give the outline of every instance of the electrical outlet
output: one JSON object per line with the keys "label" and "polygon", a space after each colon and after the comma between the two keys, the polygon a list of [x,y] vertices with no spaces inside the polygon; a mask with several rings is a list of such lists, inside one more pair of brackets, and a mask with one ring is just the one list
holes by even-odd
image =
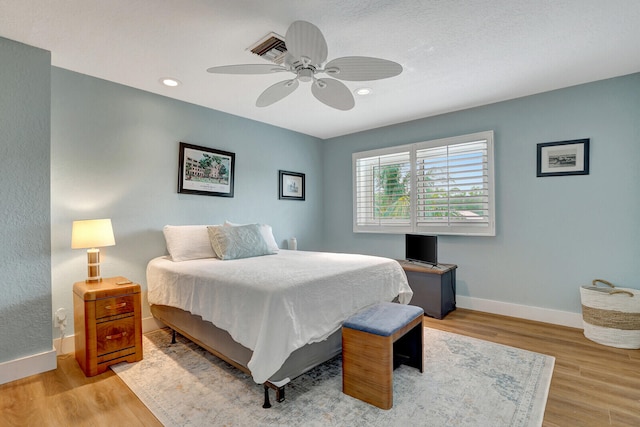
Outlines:
{"label": "electrical outlet", "polygon": [[65,309],[64,308],[60,308],[55,312],[54,317],[54,327],[59,328],[63,331],[66,326],[67,322],[67,314]]}

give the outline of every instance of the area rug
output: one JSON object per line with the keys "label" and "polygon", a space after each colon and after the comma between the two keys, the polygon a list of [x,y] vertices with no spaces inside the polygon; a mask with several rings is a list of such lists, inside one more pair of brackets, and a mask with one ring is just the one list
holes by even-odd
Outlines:
{"label": "area rug", "polygon": [[133,364],[124,363],[111,367],[117,374],[165,426],[475,426],[541,426],[554,364],[552,357],[425,327],[425,369],[423,375],[415,368],[401,366],[394,371],[393,409],[382,410],[342,393],[341,360],[339,356],[298,377],[286,386],[286,400],[277,403],[271,390],[272,409],[262,409],[263,388],[246,375],[179,335],[177,344],[171,344],[171,333],[164,328],[144,335],[144,360]]}

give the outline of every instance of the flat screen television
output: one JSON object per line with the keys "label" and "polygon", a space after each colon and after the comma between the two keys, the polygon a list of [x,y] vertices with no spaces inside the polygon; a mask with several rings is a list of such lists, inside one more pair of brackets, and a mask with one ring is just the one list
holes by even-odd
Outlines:
{"label": "flat screen television", "polygon": [[438,262],[437,257],[437,236],[406,234],[406,248],[405,257],[407,260],[425,263],[437,266]]}

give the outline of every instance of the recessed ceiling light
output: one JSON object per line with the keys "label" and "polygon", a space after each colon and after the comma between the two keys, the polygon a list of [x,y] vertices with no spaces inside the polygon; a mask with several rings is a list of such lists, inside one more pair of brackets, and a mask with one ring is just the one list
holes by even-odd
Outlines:
{"label": "recessed ceiling light", "polygon": [[370,88],[362,87],[364,88],[359,88],[355,90],[355,92],[357,95],[364,96],[368,95],[372,93],[372,89]]}
{"label": "recessed ceiling light", "polygon": [[180,85],[182,83],[178,80],[173,78],[165,77],[166,78],[161,78],[160,81],[163,85],[170,87],[175,87]]}

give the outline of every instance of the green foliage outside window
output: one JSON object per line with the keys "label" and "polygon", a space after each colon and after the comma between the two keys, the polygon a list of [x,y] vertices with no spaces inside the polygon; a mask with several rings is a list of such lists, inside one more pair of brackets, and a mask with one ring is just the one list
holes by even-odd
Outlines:
{"label": "green foliage outside window", "polygon": [[[481,186],[474,185],[468,190],[463,190],[458,187],[449,187],[433,177],[443,173],[441,169],[433,168],[424,170],[419,191],[419,216],[424,218],[484,216],[486,209],[484,205],[485,198]],[[374,218],[406,219],[410,218],[410,182],[408,165],[388,165],[374,168],[375,185]],[[450,178],[448,183],[455,184],[455,180]],[[481,172],[477,179],[482,179]]]}
{"label": "green foliage outside window", "polygon": [[[408,171],[403,172],[400,165],[387,165],[374,168],[375,189],[374,206],[374,218],[385,218],[408,219],[410,215],[410,204],[409,175]],[[405,165],[407,170],[409,165]]]}

